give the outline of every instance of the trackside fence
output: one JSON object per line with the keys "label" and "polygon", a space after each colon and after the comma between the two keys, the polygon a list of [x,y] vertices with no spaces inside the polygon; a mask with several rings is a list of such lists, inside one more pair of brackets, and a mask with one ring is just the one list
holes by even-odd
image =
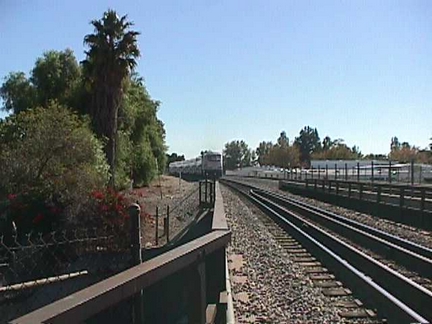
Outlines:
{"label": "trackside fence", "polygon": [[140,216],[139,205],[130,206],[131,224],[131,256],[134,266],[104,280],[18,318],[10,322],[16,324],[33,323],[92,323],[107,322],[142,323],[227,323],[227,308],[230,298],[227,287],[226,247],[230,240],[231,234],[228,228],[218,183],[211,188],[204,189],[213,192],[213,199],[208,198],[207,205],[210,222],[203,222],[210,225],[205,234],[171,250],[142,263]]}
{"label": "trackside fence", "polygon": [[11,320],[61,298],[130,267],[131,263],[130,245],[128,232],[122,227],[101,226],[100,228],[79,228],[42,234],[36,233],[21,235],[14,233],[0,237],[0,323],[6,323]]}

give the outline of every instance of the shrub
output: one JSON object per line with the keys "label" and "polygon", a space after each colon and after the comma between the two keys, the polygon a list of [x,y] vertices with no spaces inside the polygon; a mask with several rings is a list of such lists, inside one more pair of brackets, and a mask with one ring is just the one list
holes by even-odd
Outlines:
{"label": "shrub", "polygon": [[[53,102],[46,108],[31,109],[9,117],[0,122],[0,201],[10,201],[3,204],[3,217],[15,221],[18,231],[27,231],[34,228],[39,224],[48,231],[53,225],[59,226],[63,222],[74,223],[77,217],[89,201],[91,192],[105,186],[108,179],[108,168],[102,148],[102,144],[98,141],[90,129],[88,120],[81,118],[66,108]],[[52,215],[47,212],[52,207],[62,211]],[[20,202],[24,207],[18,214],[15,204]],[[11,201],[6,198],[11,194],[16,195],[16,199]]]}

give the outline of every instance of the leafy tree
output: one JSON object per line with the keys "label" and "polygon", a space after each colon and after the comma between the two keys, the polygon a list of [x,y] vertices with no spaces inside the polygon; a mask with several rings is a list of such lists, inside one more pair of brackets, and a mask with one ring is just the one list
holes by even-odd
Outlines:
{"label": "leafy tree", "polygon": [[322,147],[323,151],[327,151],[328,150],[332,147],[333,147],[335,143],[331,139],[329,136],[327,136],[323,139],[322,143]]}
{"label": "leafy tree", "polygon": [[309,126],[305,126],[300,132],[299,136],[295,138],[294,144],[297,146],[301,154],[300,159],[303,164],[309,165],[311,158],[311,154],[319,152],[321,149],[321,145],[319,136],[316,128],[312,128]]}
{"label": "leafy tree", "polygon": [[273,144],[272,142],[268,142],[262,141],[264,142],[261,142],[256,150],[257,158],[258,156],[258,161],[260,165],[266,165],[270,164],[269,157],[270,152],[273,146]]}
{"label": "leafy tree", "polygon": [[284,148],[289,146],[289,140],[287,136],[285,131],[282,131],[280,134],[280,136],[277,141],[277,143],[280,147]]}
{"label": "leafy tree", "polygon": [[252,153],[247,144],[243,140],[239,141],[240,140],[234,140],[236,141],[229,142],[225,144],[225,148],[223,152],[223,158],[225,165],[225,169],[229,170],[233,170],[237,168],[248,167],[246,166],[251,166]]}
{"label": "leafy tree", "polygon": [[81,70],[72,51],[69,48],[64,51],[49,51],[44,53],[43,56],[37,59],[35,65],[30,74],[30,78],[28,80],[23,72],[12,73],[7,76],[0,90],[1,96],[4,101],[3,109],[11,112],[18,113],[25,110],[36,107],[43,107],[47,106],[50,100],[54,100],[61,104],[74,107],[82,103],[78,101],[77,94],[82,93]]}
{"label": "leafy tree", "polygon": [[[145,87],[141,78],[135,75],[128,83],[127,90],[119,112],[120,128],[121,132],[127,137],[129,142],[123,140],[119,147],[121,157],[118,157],[117,162],[122,164],[119,168],[127,168],[120,171],[125,175],[130,173],[135,185],[145,185],[151,180],[156,173],[156,161],[160,173],[163,173],[166,163],[166,157],[165,132],[163,123],[157,117],[157,112],[160,106],[160,102],[152,100]],[[121,163],[122,159],[127,162]]]}
{"label": "leafy tree", "polygon": [[123,86],[125,81],[137,64],[136,59],[141,55],[137,45],[137,37],[140,33],[128,29],[134,24],[127,20],[127,16],[118,17],[115,11],[109,10],[103,14],[102,20],[94,20],[90,23],[94,26],[94,34],[85,35],[84,42],[90,49],[86,52],[87,58],[83,62],[83,66],[86,79],[92,95],[92,103],[90,107],[90,113],[96,133],[100,136],[106,137],[108,141],[105,149],[112,176],[110,183],[112,187],[115,182],[116,148],[116,136],[118,125],[118,113],[123,97]]}
{"label": "leafy tree", "polygon": [[362,155],[358,147],[354,145],[351,149],[345,144],[343,139],[339,138],[340,139],[333,140],[328,136],[326,136],[323,141],[323,148],[321,151],[313,153],[312,156],[313,159],[322,160],[348,160],[359,159]]}
{"label": "leafy tree", "polygon": [[[82,207],[88,199],[91,191],[103,187],[108,179],[108,168],[101,144],[92,133],[88,121],[82,119],[68,109],[52,102],[45,108],[36,108],[13,115],[0,122],[0,166],[0,201],[8,195],[27,197],[25,204],[30,204],[37,210],[39,205],[50,204],[57,208],[61,206],[63,218],[55,221],[71,220],[81,212]],[[23,227],[27,228],[34,220],[35,215],[29,215],[24,218],[15,220],[18,228]],[[35,212],[29,209],[30,214]]]}
{"label": "leafy tree", "polygon": [[256,165],[257,163],[257,155],[255,150],[252,150],[251,155],[251,165]]}
{"label": "leafy tree", "polygon": [[37,101],[37,91],[32,83],[26,78],[25,73],[21,72],[13,72],[8,75],[4,80],[5,80],[0,89],[0,95],[3,101],[2,110],[18,113],[32,107],[34,107]]}
{"label": "leafy tree", "polygon": [[352,153],[354,154],[354,158],[356,159],[360,159],[364,156],[363,155],[361,152],[359,147],[355,145],[351,148]]}
{"label": "leafy tree", "polygon": [[75,89],[79,85],[81,74],[81,70],[75,57],[72,50],[67,49],[64,51],[51,51],[45,52],[41,58],[38,58],[32,71],[30,80],[37,90],[37,104],[40,106],[46,106],[50,100],[55,100],[62,104],[70,105]]}
{"label": "leafy tree", "polygon": [[392,151],[399,150],[401,147],[401,145],[397,137],[395,136],[391,138],[391,142],[390,149]]}

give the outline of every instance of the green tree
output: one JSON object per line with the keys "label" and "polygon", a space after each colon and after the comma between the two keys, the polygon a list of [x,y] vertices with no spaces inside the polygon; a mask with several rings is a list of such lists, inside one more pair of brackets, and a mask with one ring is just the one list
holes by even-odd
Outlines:
{"label": "green tree", "polygon": [[123,97],[123,87],[125,81],[137,64],[136,59],[141,55],[137,45],[137,37],[140,33],[128,29],[134,24],[127,20],[127,16],[118,17],[115,11],[109,9],[100,20],[94,20],[90,23],[94,26],[94,33],[85,36],[84,43],[90,48],[86,52],[87,58],[83,62],[84,73],[92,96],[92,103],[90,107],[90,113],[95,130],[98,135],[108,138],[108,142],[105,148],[106,155],[110,166],[111,176],[110,183],[113,187],[115,182],[116,150],[116,137],[118,125],[118,113]]}
{"label": "green tree", "polygon": [[399,150],[401,147],[401,145],[397,137],[395,136],[391,138],[391,141],[390,150],[393,151]]}
{"label": "green tree", "polygon": [[312,128],[309,126],[305,126],[300,132],[298,137],[296,137],[294,143],[298,148],[300,152],[300,158],[301,162],[307,165],[310,165],[311,155],[314,153],[318,153],[321,149],[321,145],[319,136],[316,128]]}
{"label": "green tree", "polygon": [[10,112],[18,113],[27,109],[34,107],[37,101],[37,91],[33,84],[26,78],[25,73],[21,72],[11,72],[8,76],[4,78],[4,82],[0,89],[0,95],[3,101],[2,111],[3,110]]}
{"label": "green tree", "polygon": [[287,136],[285,131],[282,131],[280,134],[280,136],[277,141],[277,143],[280,147],[284,148],[289,146],[289,140]]}
{"label": "green tree", "polygon": [[148,184],[156,173],[156,160],[160,174],[164,171],[166,163],[166,156],[165,131],[163,123],[156,117],[161,102],[152,100],[145,87],[142,79],[135,75],[128,82],[127,89],[119,113],[119,129],[124,138],[118,145],[119,149],[117,160],[120,174],[121,177],[131,176],[136,186]]}
{"label": "green tree", "polygon": [[269,155],[271,150],[273,146],[273,144],[272,142],[268,142],[265,141],[261,142],[256,150],[257,158],[258,156],[258,161],[260,165],[266,165],[270,164],[269,159]]}
{"label": "green tree", "polygon": [[251,166],[252,153],[247,144],[243,140],[239,141],[240,140],[235,140],[225,144],[225,148],[223,152],[223,158],[225,165],[225,170],[233,170],[237,168],[248,167],[246,166]]}
{"label": "green tree", "polygon": [[36,60],[35,65],[30,74],[30,78],[28,80],[23,72],[11,73],[7,76],[0,90],[1,96],[4,102],[3,109],[10,112],[17,113],[31,108],[40,107],[46,107],[51,100],[54,100],[61,104],[75,108],[82,104],[79,97],[83,91],[81,79],[81,70],[72,51],[69,48],[64,51],[48,51]]}
{"label": "green tree", "polygon": [[30,80],[37,90],[37,102],[38,106],[47,106],[50,100],[55,100],[62,104],[69,105],[73,100],[76,88],[80,85],[81,77],[81,70],[75,57],[72,50],[68,49],[64,51],[48,51],[44,53],[42,57],[38,58],[32,71]]}
{"label": "green tree", "polygon": [[323,139],[322,143],[322,147],[323,151],[327,151],[328,150],[334,145],[334,140],[333,142],[329,136],[327,136]]}

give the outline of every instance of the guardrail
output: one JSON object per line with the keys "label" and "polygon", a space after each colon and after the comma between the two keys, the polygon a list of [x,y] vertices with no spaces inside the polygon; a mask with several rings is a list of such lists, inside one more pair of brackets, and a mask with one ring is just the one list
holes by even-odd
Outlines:
{"label": "guardrail", "polygon": [[[11,322],[15,324],[38,323],[79,323],[87,321],[98,322],[106,318],[113,319],[118,313],[122,313],[123,322],[139,323],[146,322],[168,323],[180,318],[187,318],[189,323],[233,323],[233,315],[227,278],[226,247],[230,240],[231,235],[226,222],[221,193],[217,182],[214,189],[215,195],[214,207],[209,210],[209,217],[213,216],[208,233],[107,279],[16,319]],[[135,262],[140,262],[141,254],[138,250],[134,256]],[[137,212],[137,219],[132,219],[132,223],[139,222],[139,217]],[[139,246],[135,239],[132,244]]]}
{"label": "guardrail", "polygon": [[397,222],[428,230],[432,230],[432,201],[431,197],[432,193],[429,187],[403,185],[356,182],[340,180],[309,179],[304,181],[300,181],[283,180],[279,182],[279,188],[294,193],[325,201],[332,204],[370,214]]}
{"label": "guardrail", "polygon": [[432,187],[428,186],[415,186],[400,184],[376,183],[338,180],[321,179],[305,179],[302,181],[281,181],[281,184],[290,182],[303,185],[307,188],[312,188],[315,190],[320,190],[339,195],[347,196],[349,198],[354,197],[363,200],[373,201],[377,203],[386,203],[398,206],[401,208],[408,207],[417,209],[423,211],[432,210]]}

